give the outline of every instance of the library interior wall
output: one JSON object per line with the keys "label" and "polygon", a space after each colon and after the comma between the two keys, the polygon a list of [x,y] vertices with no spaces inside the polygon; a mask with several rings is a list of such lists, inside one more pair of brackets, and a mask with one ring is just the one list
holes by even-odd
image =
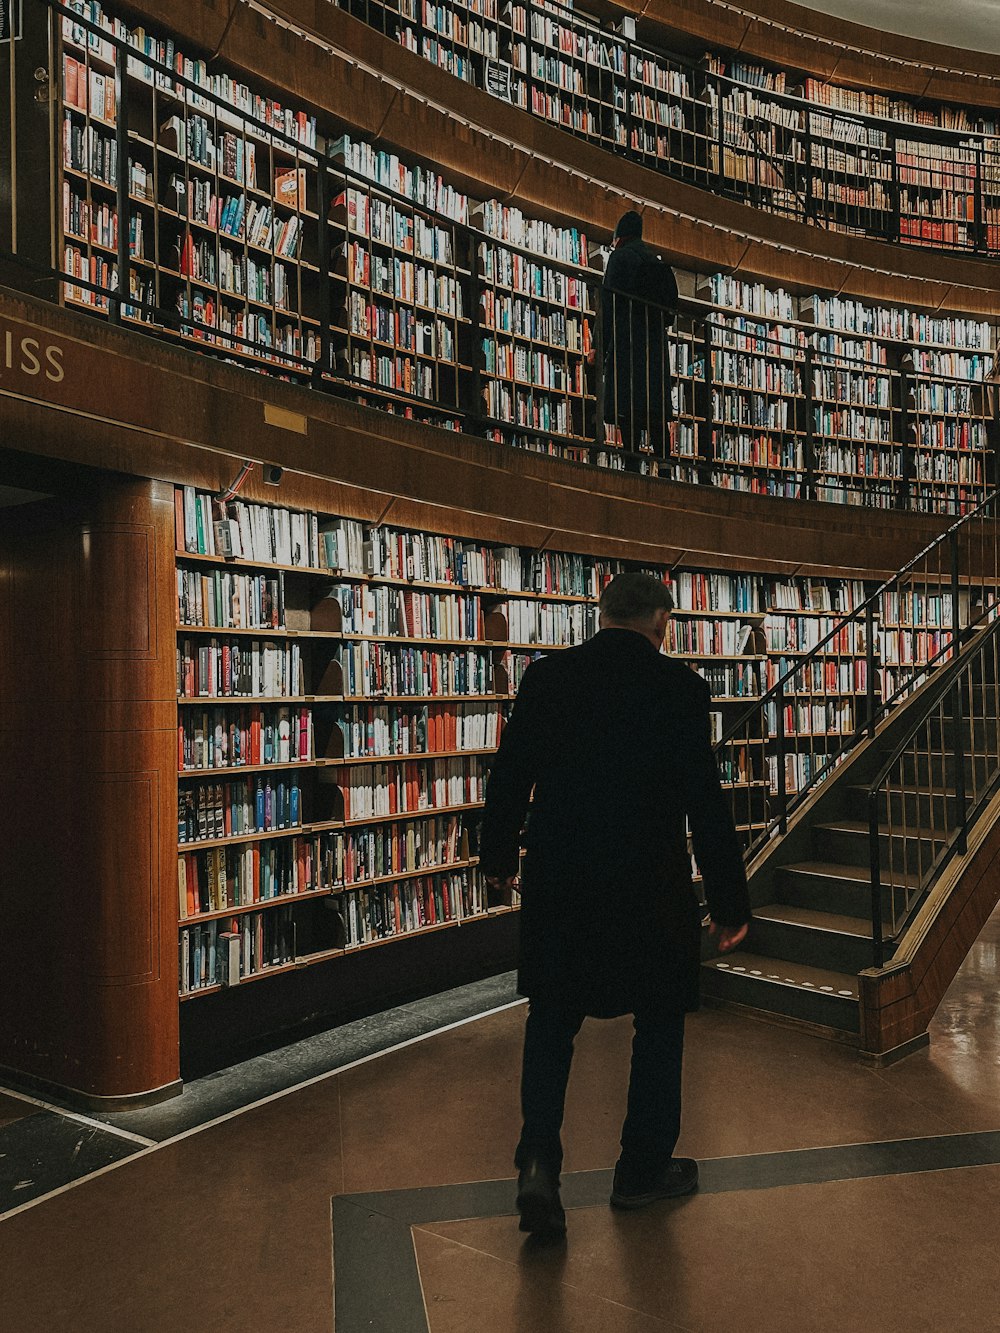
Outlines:
{"label": "library interior wall", "polygon": [[[988,314],[1000,311],[992,264],[931,252],[899,253],[898,247],[868,238],[820,230],[714,195],[608,153],[460,81],[383,36],[325,0],[283,0],[268,7],[327,45],[311,42],[242,5],[218,28],[219,56],[260,82],[280,89],[419,159],[432,142],[434,164],[461,188],[479,197],[506,197],[528,211],[562,223],[580,225],[596,236],[610,236],[623,207],[634,201],[647,206],[645,236],[680,266],[750,275],[793,288],[829,290],[871,299]],[[191,26],[173,0],[165,6],[131,6],[150,21],[186,33]],[[195,39],[211,48],[212,27]]]}
{"label": "library interior wall", "polygon": [[[563,462],[462,439],[209,362],[25,298],[2,295],[0,316],[73,346],[73,371],[58,395],[4,379],[4,414],[19,453],[5,455],[11,484],[40,482],[27,455],[82,462],[105,471],[102,483],[68,514],[63,501],[32,507],[5,527],[2,697],[17,703],[9,733],[13,858],[25,871],[5,889],[4,971],[17,978],[16,998],[33,1021],[0,1036],[0,1063],[99,1098],[169,1087],[177,1077],[177,1034],[174,800],[176,786],[172,482],[217,489],[232,478],[250,438],[256,456],[288,468],[279,494],[252,483],[248,497],[499,541],[640,559],[768,570],[889,572],[940,530],[942,520],[862,511],[679,487],[608,473],[599,479]],[[177,32],[294,96],[413,151],[432,140],[444,166],[481,194],[509,190],[528,208],[609,232],[625,198],[650,198],[692,216],[651,215],[649,238],[679,261],[886,299],[993,312],[999,308],[993,266],[938,255],[906,254],[911,277],[898,276],[899,253],[877,242],[823,234],[714,198],[711,227],[696,215],[709,196],[608,156],[454,81],[322,1],[271,5],[344,47],[346,56],[324,53],[240,5],[168,2],[130,8]],[[430,946],[447,973],[455,931],[435,939],[401,941],[338,972],[338,984],[384,994],[379,971],[424,967]],[[328,969],[276,979],[275,1007],[291,1019],[319,1001]],[[244,996],[209,997],[218,1017],[249,1038]],[[431,107],[350,64],[351,51],[434,99]],[[303,415],[305,435],[264,425],[263,402]],[[211,1045],[212,1010],[200,1006],[189,1040],[205,1056]],[[131,810],[145,809],[146,822],[132,821],[132,842],[118,840],[123,790]],[[722,7],[690,4],[669,8],[673,23],[701,18]],[[764,22],[755,31],[774,60],[773,29]],[[524,146],[514,151],[491,137],[492,129]],[[33,539],[9,544],[25,521]],[[500,957],[511,943],[507,935],[494,941]],[[93,835],[114,828],[113,845]],[[460,125],[446,107],[472,120]],[[39,514],[59,521],[40,528]]]}

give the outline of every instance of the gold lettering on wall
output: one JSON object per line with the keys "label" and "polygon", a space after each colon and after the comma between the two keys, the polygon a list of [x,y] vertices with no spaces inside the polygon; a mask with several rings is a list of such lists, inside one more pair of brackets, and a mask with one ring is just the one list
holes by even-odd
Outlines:
{"label": "gold lettering on wall", "polygon": [[62,382],[65,377],[64,358],[64,348],[59,344],[17,329],[0,327],[0,386],[11,383],[21,376],[36,380],[43,379],[55,384]]}

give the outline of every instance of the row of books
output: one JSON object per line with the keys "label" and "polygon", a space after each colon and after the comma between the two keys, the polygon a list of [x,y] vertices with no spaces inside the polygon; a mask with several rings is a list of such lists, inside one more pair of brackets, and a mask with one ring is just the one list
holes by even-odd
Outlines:
{"label": "row of books", "polygon": [[430,533],[398,529],[383,525],[366,528],[356,520],[310,513],[235,499],[224,504],[190,486],[175,490],[175,536],[179,554],[222,555],[254,561],[394,580],[454,585],[455,589],[473,588],[595,598],[622,565],[606,558],[561,552],[522,550]]}
{"label": "row of books", "polygon": [[409,208],[401,208],[394,203],[359,187],[351,187],[336,197],[330,207],[331,221],[345,223],[349,232],[423,260],[454,266],[456,261],[453,229],[442,226]]}
{"label": "row of books", "polygon": [[294,919],[289,909],[279,911],[251,913],[227,922],[211,921],[181,930],[179,937],[180,994],[184,996],[220,986],[231,986],[250,976],[293,962],[296,956]]}
{"label": "row of books", "polygon": [[816,648],[830,636],[825,651],[847,655],[857,655],[865,652],[863,626],[856,621],[842,626],[840,616],[813,615],[808,617],[785,614],[779,615],[767,614],[763,622],[767,652],[805,652]]}
{"label": "row of books", "polygon": [[495,338],[484,338],[481,342],[485,375],[514,381],[519,384],[537,386],[551,392],[581,395],[586,391],[585,374],[582,361],[567,362],[566,358],[557,356],[528,344],[503,342]]}
{"label": "row of books", "polygon": [[292,829],[302,824],[301,789],[297,780],[280,778],[272,782],[269,776],[258,776],[254,784],[247,780],[184,785],[180,788],[178,802],[178,840],[180,844]]}
{"label": "row of books", "polygon": [[338,603],[340,628],[347,634],[453,640],[481,640],[486,637],[485,618],[481,598],[465,593],[422,593],[407,589],[358,583],[335,587],[327,597]]}
{"label": "row of books", "polygon": [[420,166],[408,166],[396,154],[380,149],[369,143],[346,134],[327,145],[328,160],[343,164],[357,175],[424,208],[460,223],[467,223],[469,215],[468,197],[449,184],[438,174]]}
{"label": "row of books", "polygon": [[383,305],[376,301],[366,301],[362,293],[352,291],[350,307],[347,318],[348,331],[353,337],[377,342],[422,356],[451,363],[457,361],[457,346],[453,326],[440,318],[429,319],[414,311],[405,307]]}
{"label": "row of books", "polygon": [[299,644],[260,640],[227,639],[212,637],[205,640],[182,638],[177,643],[177,693],[183,698],[228,697],[294,697],[305,693],[302,652]]}
{"label": "row of books", "polygon": [[334,778],[343,799],[343,817],[348,820],[363,820],[478,803],[483,800],[484,778],[482,763],[475,757],[428,758],[424,759],[407,759],[384,764],[378,763],[340,770],[325,770],[321,775],[323,779]]}
{"label": "row of books", "polygon": [[352,704],[339,708],[337,725],[342,733],[344,754],[354,758],[399,757],[467,750],[493,750],[498,745],[504,717],[500,702],[486,703],[471,700],[436,704]]}
{"label": "row of books", "polygon": [[180,919],[184,920],[202,914],[262,903],[332,887],[321,875],[323,835],[295,834],[284,839],[258,840],[215,847],[181,851],[178,856],[178,902]]}
{"label": "row of books", "polygon": [[585,317],[581,319],[556,308],[540,308],[528,301],[487,289],[483,294],[480,310],[482,324],[499,333],[505,333],[584,355],[592,349],[591,322]]}
{"label": "row of books", "polygon": [[[107,13],[98,0],[67,0],[67,8],[130,47],[137,54],[128,56],[126,71],[129,76],[182,96],[190,105],[221,106],[230,124],[245,125],[244,117],[252,117],[258,124],[275,129],[305,145],[316,147],[316,120],[304,112],[284,107],[274,99],[263,97],[227,73],[209,73],[206,60],[188,57],[175,48],[173,38],[157,39],[140,27],[130,28],[121,20]],[[114,65],[114,49],[111,43],[101,38],[100,33],[66,16],[62,21],[63,41],[86,52],[88,60],[95,59],[107,66]],[[147,61],[154,61],[204,89],[212,100],[174,82],[170,75],[154,69]]]}
{"label": "row of books", "polygon": [[355,947],[482,915],[486,911],[485,897],[480,879],[474,870],[463,870],[346,892],[340,896],[340,910],[344,917],[345,947]]}
{"label": "row of books", "polygon": [[469,839],[460,814],[451,814],[400,823],[384,823],[348,830],[336,840],[336,860],[333,870],[337,883],[349,887],[374,879],[388,879],[396,875],[409,876],[421,870],[430,871],[469,859]]}
{"label": "row of books", "polygon": [[178,772],[194,772],[199,770],[311,762],[315,757],[313,710],[307,706],[297,707],[281,705],[219,705],[199,710],[194,708],[178,710]]}
{"label": "row of books", "polygon": [[344,645],[339,654],[345,694],[355,696],[437,696],[480,695],[508,692],[498,689],[493,660],[489,652],[478,649],[434,650],[430,648],[363,641]]}

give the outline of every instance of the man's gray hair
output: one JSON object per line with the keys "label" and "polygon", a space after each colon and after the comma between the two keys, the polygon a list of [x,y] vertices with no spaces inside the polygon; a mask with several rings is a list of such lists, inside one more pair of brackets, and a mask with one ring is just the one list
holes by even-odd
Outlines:
{"label": "man's gray hair", "polygon": [[599,610],[602,618],[619,623],[648,622],[661,610],[673,611],[674,602],[668,586],[652,575],[639,572],[626,572],[615,576],[604,589],[599,602]]}

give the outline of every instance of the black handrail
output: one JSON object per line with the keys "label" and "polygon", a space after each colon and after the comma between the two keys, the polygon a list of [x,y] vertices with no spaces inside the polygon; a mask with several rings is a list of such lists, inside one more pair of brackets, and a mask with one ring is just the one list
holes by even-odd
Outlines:
{"label": "black handrail", "polygon": [[[862,722],[855,709],[853,728],[823,757],[825,761],[799,781],[789,800],[784,790],[786,739],[783,721],[777,726],[777,811],[755,822],[756,833],[749,841],[746,854],[750,859],[775,833],[786,831],[788,815],[866,736],[874,736],[877,724],[895,703],[957,650],[962,635],[991,615],[996,604],[993,600],[963,625],[959,614],[961,589],[976,586],[1000,587],[1000,550],[995,529],[1000,492],[993,492],[972,510],[954,522],[844,617],[769,688],[724,732],[714,749],[721,760],[733,747],[768,734],[767,718],[769,705],[783,713],[786,698],[803,693],[791,687],[795,676],[809,676],[816,665],[822,668],[828,656],[855,656],[844,651],[830,653],[830,646],[839,637],[852,637],[863,624],[865,628],[866,671],[865,692],[866,714]],[[914,669],[900,672],[901,680],[891,692],[878,696],[875,689],[874,639],[880,601],[889,593],[903,591],[907,582],[918,584],[921,571],[942,597],[946,586],[951,600],[950,623],[930,627],[949,637],[925,659],[907,664]],[[992,565],[986,569],[961,568],[961,542],[976,522],[988,519],[992,525]],[[842,698],[839,688],[817,695],[828,702]],[[937,569],[930,568],[932,556],[938,555]],[[971,582],[978,577],[984,581],[978,585]],[[984,563],[990,553],[983,551]]]}
{"label": "black handrail", "polygon": [[[991,655],[995,667],[1000,657],[1000,620],[994,620],[982,637],[968,645],[942,673],[920,703],[919,713],[868,787],[866,798],[870,864],[873,967],[882,968],[885,962],[885,938],[882,894],[884,886],[892,890],[901,886],[883,882],[881,844],[883,837],[888,837],[890,878],[892,873],[893,825],[889,779],[911,751],[922,731],[928,733],[928,745],[913,758],[927,756],[929,780],[933,771],[932,759],[941,759],[942,778],[946,776],[946,765],[950,760],[955,791],[922,791],[918,784],[912,794],[917,797],[918,820],[922,796],[928,796],[930,810],[937,799],[955,811],[949,827],[946,815],[944,838],[932,840],[930,864],[926,875],[919,875],[916,886],[902,886],[906,895],[904,918],[922,897],[932,879],[938,877],[950,858],[966,851],[968,831],[1000,781],[1000,755],[996,757],[971,808],[966,793],[965,767],[968,757],[975,752],[975,710],[966,716],[965,694],[971,695],[976,667]],[[935,721],[952,735],[950,747],[942,734],[940,747],[935,753],[930,738],[931,724]],[[919,827],[912,835],[907,832],[904,819],[902,838],[905,871],[908,839],[923,836]],[[887,806],[888,825],[884,826],[879,806],[884,798]],[[971,746],[966,747],[966,722],[972,722]],[[985,614],[994,614],[1000,605],[1000,596],[994,600]],[[901,797],[905,801],[909,784],[901,782]],[[949,717],[943,705],[950,700]],[[937,851],[936,842],[943,841],[943,847]],[[966,690],[962,688],[964,676],[967,680]]]}

